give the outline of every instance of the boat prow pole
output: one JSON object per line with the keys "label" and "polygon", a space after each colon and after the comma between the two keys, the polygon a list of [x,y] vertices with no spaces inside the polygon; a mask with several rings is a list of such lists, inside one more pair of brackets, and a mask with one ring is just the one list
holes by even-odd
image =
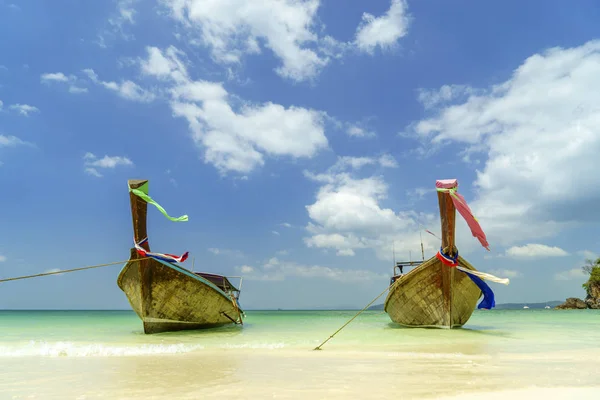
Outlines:
{"label": "boat prow pole", "polygon": [[[457,251],[455,244],[455,236],[456,210],[449,191],[437,191],[440,214],[441,228],[442,237],[441,238],[441,248],[444,253],[449,256],[454,257]],[[454,275],[455,269],[440,263],[441,273],[441,279],[443,299],[442,305],[444,309],[444,319],[443,324],[451,329],[453,324],[452,313],[452,296]],[[457,182],[455,179],[453,188],[457,187]]]}

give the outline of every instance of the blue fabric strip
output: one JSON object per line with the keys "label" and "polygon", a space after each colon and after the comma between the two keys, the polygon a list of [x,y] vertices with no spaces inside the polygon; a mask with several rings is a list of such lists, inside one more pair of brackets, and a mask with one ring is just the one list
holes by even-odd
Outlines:
{"label": "blue fabric strip", "polygon": [[495,305],[495,297],[493,292],[491,288],[480,278],[467,272],[467,274],[472,281],[477,285],[482,292],[484,296],[483,300],[479,304],[477,308],[480,309],[492,309]]}

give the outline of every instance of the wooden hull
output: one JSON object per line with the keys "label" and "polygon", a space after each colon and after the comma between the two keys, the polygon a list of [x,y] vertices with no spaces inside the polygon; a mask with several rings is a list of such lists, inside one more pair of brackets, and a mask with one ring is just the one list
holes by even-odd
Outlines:
{"label": "wooden hull", "polygon": [[239,308],[235,300],[211,282],[177,265],[153,259],[147,259],[140,261],[133,261],[139,257],[133,248],[130,261],[125,265],[119,275],[117,284],[126,295],[132,308],[143,322],[144,332],[148,334],[170,331],[211,328],[229,324],[241,323],[243,311]]}
{"label": "wooden hull", "polygon": [[[482,294],[480,290],[465,273],[442,264],[435,256],[397,279],[391,287],[384,304],[384,309],[388,314],[393,322],[408,327],[425,327],[448,328],[461,327],[467,322],[475,308],[478,300]],[[459,256],[459,265],[472,270],[476,269]]]}

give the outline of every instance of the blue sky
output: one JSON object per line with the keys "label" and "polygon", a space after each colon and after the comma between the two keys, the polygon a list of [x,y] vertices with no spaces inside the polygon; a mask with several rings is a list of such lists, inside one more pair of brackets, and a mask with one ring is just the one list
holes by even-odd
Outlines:
{"label": "blue sky", "polygon": [[[398,258],[419,257],[419,225],[439,233],[435,179],[458,178],[460,188],[487,234],[492,252],[485,251],[458,220],[459,251],[480,270],[512,279],[509,286],[492,284],[499,302],[536,302],[583,295],[580,268],[585,258],[597,256],[600,185],[595,166],[600,148],[600,6],[590,0],[567,6],[559,1],[456,2],[379,0],[338,2],[313,0],[248,2],[240,0],[49,2],[0,0],[0,276],[7,277],[128,259],[132,233],[126,181],[133,178],[150,179],[150,194],[172,215],[189,214],[189,222],[172,223],[154,209],[149,210],[149,240],[154,251],[180,254],[188,250],[197,270],[244,277],[242,305],[247,308],[360,307],[388,285],[394,242]],[[129,308],[126,298],[115,284],[120,266],[2,284],[0,308]],[[426,257],[434,255],[440,241],[424,233]]]}

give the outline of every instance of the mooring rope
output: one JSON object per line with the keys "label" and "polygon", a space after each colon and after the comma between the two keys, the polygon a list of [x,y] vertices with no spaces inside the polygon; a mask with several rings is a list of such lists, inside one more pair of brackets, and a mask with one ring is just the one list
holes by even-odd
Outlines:
{"label": "mooring rope", "polygon": [[136,262],[151,258],[150,257],[146,257],[132,260],[128,260],[102,264],[83,267],[66,270],[61,270],[43,273],[31,275],[10,278],[0,279],[0,283],[4,282],[31,278],[44,276],[78,271],[109,266],[120,264],[123,264],[129,262]]}
{"label": "mooring rope", "polygon": [[391,285],[387,287],[384,291],[375,298],[361,310],[342,326],[335,332],[331,335],[323,342],[320,345],[313,349],[314,350],[321,350],[321,347],[338,333],[346,326],[350,323],[377,300],[378,299],[396,283],[397,281]]}

